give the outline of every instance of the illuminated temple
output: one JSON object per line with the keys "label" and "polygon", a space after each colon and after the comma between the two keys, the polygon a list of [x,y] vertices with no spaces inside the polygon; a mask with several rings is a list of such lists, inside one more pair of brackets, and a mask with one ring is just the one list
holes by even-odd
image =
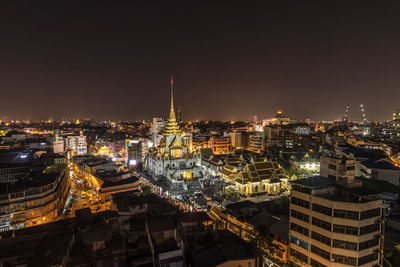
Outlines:
{"label": "illuminated temple", "polygon": [[164,182],[170,187],[186,190],[192,182],[198,182],[204,175],[201,165],[201,158],[199,153],[191,151],[191,137],[182,131],[179,126],[175,116],[173,97],[173,80],[171,80],[171,105],[169,118],[167,124],[162,133],[162,138],[159,146],[152,149],[149,153],[147,164],[148,173],[158,180]]}

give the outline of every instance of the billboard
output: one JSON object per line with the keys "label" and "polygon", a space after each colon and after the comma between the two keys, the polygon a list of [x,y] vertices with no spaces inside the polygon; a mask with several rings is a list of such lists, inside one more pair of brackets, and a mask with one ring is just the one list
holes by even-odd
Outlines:
{"label": "billboard", "polygon": [[64,151],[64,141],[54,141],[53,144],[53,149],[55,154],[58,153],[63,153]]}

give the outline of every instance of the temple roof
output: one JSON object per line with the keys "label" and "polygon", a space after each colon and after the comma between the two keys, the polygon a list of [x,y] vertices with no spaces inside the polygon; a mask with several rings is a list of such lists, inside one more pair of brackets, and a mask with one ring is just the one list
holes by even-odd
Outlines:
{"label": "temple roof", "polygon": [[249,182],[257,182],[269,180],[269,184],[273,180],[283,179],[287,178],[282,168],[275,162],[268,161],[259,159],[254,160],[252,159],[253,164],[247,164],[243,170],[238,173],[235,173],[226,167],[230,165],[225,165],[223,170],[220,172],[229,177],[227,178],[236,182],[243,184]]}

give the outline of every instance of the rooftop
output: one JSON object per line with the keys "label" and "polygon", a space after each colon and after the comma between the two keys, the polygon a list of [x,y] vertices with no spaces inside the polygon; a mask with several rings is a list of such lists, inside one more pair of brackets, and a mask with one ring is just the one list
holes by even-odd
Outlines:
{"label": "rooftop", "polygon": [[174,216],[154,216],[147,219],[148,224],[149,232],[152,233],[162,232],[176,229],[177,225],[176,220]]}
{"label": "rooftop", "polygon": [[336,189],[333,191],[317,191],[313,193],[311,191],[307,192],[306,190],[302,192],[310,194],[317,195],[321,197],[339,201],[348,202],[368,202],[376,199],[376,196],[380,193],[376,189],[363,186],[348,187],[337,183],[335,179],[317,176],[310,177],[294,181],[292,181],[292,184],[297,185],[308,188],[311,190],[317,190],[326,188],[330,187],[334,187]]}
{"label": "rooftop", "polygon": [[130,184],[133,184],[140,180],[135,176],[130,176],[132,177],[122,179],[115,181],[109,179],[105,179],[103,184],[102,187],[103,188],[118,186]]}
{"label": "rooftop", "polygon": [[386,181],[382,180],[371,179],[367,179],[362,177],[357,178],[360,179],[362,181],[363,185],[364,186],[368,188],[377,190],[382,193],[387,193],[400,194],[400,187]]}
{"label": "rooftop", "polygon": [[97,158],[92,161],[92,160],[85,161],[84,163],[88,166],[90,167],[101,166],[101,165],[113,163],[111,160],[103,159],[97,159]]}
{"label": "rooftop", "polygon": [[297,180],[291,181],[292,184],[297,184],[302,186],[311,188],[313,190],[326,188],[336,184],[336,181],[333,179],[320,176],[312,176],[310,177]]}
{"label": "rooftop", "polygon": [[127,192],[123,192],[115,194],[112,195],[113,201],[116,204],[118,211],[122,212],[125,211],[130,211],[130,207],[133,207],[146,204],[150,204],[161,200],[156,195],[152,194],[139,194],[138,191],[129,191]]}
{"label": "rooftop", "polygon": [[33,155],[32,157],[32,152],[28,150],[14,150],[10,151],[6,150],[2,151],[0,149],[0,168],[16,167],[21,166],[31,166]]}
{"label": "rooftop", "polygon": [[228,210],[237,210],[245,208],[255,208],[257,206],[256,203],[253,202],[248,200],[244,200],[246,201],[237,202],[227,205],[226,208]]}
{"label": "rooftop", "polygon": [[366,196],[375,195],[379,194],[379,191],[375,190],[377,189],[368,188],[364,186],[352,187],[345,187],[338,185],[336,185],[337,187],[343,191],[353,194],[353,195],[361,197]]}
{"label": "rooftop", "polygon": [[288,240],[289,224],[289,218],[286,216],[281,216],[279,221],[277,221],[270,227],[270,231],[273,235],[277,236],[282,239],[287,241]]}
{"label": "rooftop", "polygon": [[66,165],[61,164],[59,165],[55,165],[47,167],[43,172],[39,171],[35,172],[31,172],[28,177],[22,178],[12,184],[8,184],[0,183],[0,194],[7,193],[18,192],[26,190],[30,190],[34,191],[36,188],[44,186],[54,182],[60,175],[65,169]]}
{"label": "rooftop", "polygon": [[362,163],[360,164],[369,169],[376,169],[395,170],[400,171],[400,167],[397,166],[389,160],[384,158],[378,159],[378,160],[375,158],[371,158],[361,162]]}
{"label": "rooftop", "polygon": [[381,159],[384,154],[381,152],[373,151],[360,148],[348,144],[341,146],[344,147],[343,152],[348,155],[352,154],[357,158],[375,158],[375,160],[379,159],[380,157]]}
{"label": "rooftop", "polygon": [[232,233],[220,232],[218,234],[218,239],[216,242],[212,242],[208,247],[198,250],[193,253],[191,258],[194,265],[199,267],[206,266],[216,266],[232,260],[254,260],[254,257],[246,244],[236,236]]}

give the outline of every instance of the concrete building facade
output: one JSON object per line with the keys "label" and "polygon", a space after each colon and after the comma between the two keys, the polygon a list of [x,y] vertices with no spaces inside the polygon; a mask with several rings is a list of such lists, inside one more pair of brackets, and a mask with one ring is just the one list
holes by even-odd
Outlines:
{"label": "concrete building facade", "polygon": [[354,160],[344,159],[336,157],[322,157],[321,162],[321,175],[293,181],[290,199],[290,223],[289,227],[290,257],[291,261],[300,266],[324,267],[359,266],[371,267],[383,265],[384,207],[378,193],[362,186],[362,184],[354,178]]}

